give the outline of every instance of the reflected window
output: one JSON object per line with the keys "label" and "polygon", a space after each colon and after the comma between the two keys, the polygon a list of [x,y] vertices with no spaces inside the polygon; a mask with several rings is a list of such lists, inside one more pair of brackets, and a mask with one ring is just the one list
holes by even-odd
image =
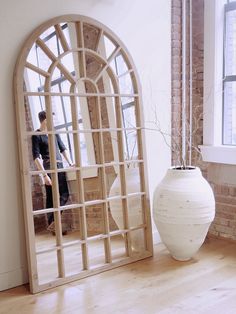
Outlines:
{"label": "reflected window", "polygon": [[[69,152],[72,162],[75,162],[75,157],[73,139],[73,134],[68,132],[72,130],[72,121],[70,97],[61,95],[59,96],[52,96],[51,99],[52,109],[54,113],[54,128],[59,132],[65,132],[60,134],[63,141]],[[83,165],[95,164],[95,158],[92,135],[80,133],[80,140],[81,160]],[[35,43],[29,53],[27,59],[28,62],[47,72],[51,64],[50,58],[45,53],[37,43]],[[39,93],[45,92],[45,77],[29,68],[25,68],[25,82],[27,90]],[[39,37],[47,46],[56,57],[60,56],[64,52],[54,27],[50,27]],[[51,93],[68,93],[70,88],[70,83],[61,71],[56,67],[54,68],[50,89]],[[44,96],[28,96],[32,119],[32,125],[34,130],[39,129],[38,112],[45,110],[45,103]],[[60,60],[64,67],[68,70],[72,77],[79,76],[79,70],[74,58],[73,53],[68,53]],[[80,103],[81,101],[77,96],[78,108],[78,126],[79,130],[90,129],[90,120],[88,110],[84,109],[82,113],[80,109],[81,107]],[[70,30],[67,24],[62,24],[61,28],[64,33],[70,46]],[[87,105],[86,101],[83,101],[83,106]],[[92,176],[96,175],[96,172],[92,171]]]}
{"label": "reflected window", "polygon": [[[138,154],[137,141],[137,137],[136,130],[132,130],[136,128],[135,109],[135,102],[134,97],[121,97],[123,126],[125,127],[123,141],[124,139],[124,148],[126,159],[130,160],[136,158]],[[126,63],[121,53],[114,60],[115,65],[114,69],[119,81],[119,86],[121,94],[133,94],[133,86],[129,71]]]}

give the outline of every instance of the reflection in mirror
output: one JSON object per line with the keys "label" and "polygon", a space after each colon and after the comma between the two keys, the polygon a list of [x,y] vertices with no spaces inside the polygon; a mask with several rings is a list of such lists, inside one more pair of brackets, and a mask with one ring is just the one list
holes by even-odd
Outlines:
{"label": "reflection in mirror", "polygon": [[[57,257],[56,251],[52,251],[44,253],[40,254],[37,254],[37,262],[38,278],[39,284],[42,285],[56,280],[58,276]],[[46,240],[41,240],[44,241]],[[47,245],[49,244],[48,242]]]}
{"label": "reflection in mirror", "polygon": [[[65,272],[66,276],[71,276],[75,275],[79,272],[82,272],[83,270],[82,250],[81,245],[79,244],[75,244],[75,245],[67,247],[64,248],[64,254],[65,268]],[[70,241],[76,241],[76,238],[77,240],[79,236],[76,231],[70,236]]]}
{"label": "reflection in mirror", "polygon": [[90,267],[91,269],[95,269],[100,266],[100,267],[104,266],[105,262],[105,257],[104,244],[104,240],[96,240],[92,241],[89,241],[88,248],[89,255]]}
{"label": "reflection in mirror", "polygon": [[106,36],[104,34],[103,41],[101,41],[100,46],[101,47],[99,47],[101,51],[103,51],[104,56],[108,59],[114,52],[117,47],[117,45],[110,39]]}
{"label": "reflection in mirror", "polygon": [[40,291],[40,285],[53,283],[57,285],[63,279],[78,275],[79,278],[90,274],[90,270],[113,266],[117,262],[124,264],[129,257],[135,260],[134,254],[138,254],[137,258],[150,256],[152,251],[151,244],[146,241],[148,233],[150,238],[150,218],[147,206],[143,160],[139,151],[142,138],[137,86],[135,73],[130,61],[119,41],[114,39],[110,33],[101,26],[88,22],[73,19],[69,22],[61,21],[44,29],[43,33],[37,37],[29,50],[24,69],[24,105],[25,129],[21,131],[27,133],[25,156],[25,162],[30,178],[30,188],[26,190],[31,201],[28,205],[32,211],[35,235],[31,239],[30,254],[36,254],[36,270],[38,281],[33,280],[33,290]]}
{"label": "reflection in mirror", "polygon": [[119,262],[123,259],[127,257],[127,253],[125,247],[125,237],[124,237],[121,235],[116,235],[114,231],[114,235],[112,236],[111,237],[111,253],[113,262]]}
{"label": "reflection in mirror", "polygon": [[95,26],[88,23],[83,23],[84,44],[84,47],[88,49],[96,51],[98,47],[99,41],[101,34],[101,29]]}

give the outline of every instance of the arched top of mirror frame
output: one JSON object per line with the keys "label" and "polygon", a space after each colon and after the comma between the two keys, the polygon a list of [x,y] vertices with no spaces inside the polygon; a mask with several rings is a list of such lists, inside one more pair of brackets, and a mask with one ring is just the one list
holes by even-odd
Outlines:
{"label": "arched top of mirror frame", "polygon": [[[131,96],[135,96],[139,98],[139,106],[141,101],[141,89],[136,69],[133,60],[124,44],[121,41],[111,30],[101,23],[91,18],[80,15],[65,15],[51,19],[35,29],[24,44],[16,64],[14,76],[15,96],[16,107],[22,106],[24,94],[33,95],[34,91],[26,91],[24,85],[24,70],[27,68],[41,75],[45,80],[45,84],[44,92],[50,92],[50,84],[55,68],[57,68],[63,73],[65,77],[72,85],[76,84],[78,80],[70,74],[64,65],[63,60],[68,54],[76,51],[81,52],[81,58],[90,57],[96,59],[101,65],[96,77],[88,77],[85,72],[85,67],[80,69],[80,79],[84,80],[89,79],[90,83],[94,84],[95,90],[100,77],[105,70],[111,79],[113,89],[112,93],[116,95],[122,94],[120,93],[117,75],[113,72],[112,63],[117,55],[121,55],[126,66],[125,72],[120,74],[120,76],[128,74],[131,80],[133,89],[131,93],[127,93]],[[32,63],[27,59],[33,44],[37,44],[43,52],[50,59],[51,64],[47,69],[43,69]],[[45,31],[51,27],[54,28],[56,33],[60,40],[60,44],[62,52],[57,56],[50,50],[41,38]],[[76,47],[71,47],[66,38],[62,24],[74,24],[77,40]],[[94,47],[89,46],[88,41],[84,37],[83,28],[90,27],[97,35],[98,41]],[[114,49],[106,58],[99,48],[99,42],[103,35],[109,43],[111,47],[112,44]],[[139,116],[140,122],[142,124],[142,115]],[[83,64],[86,60],[82,60]]]}

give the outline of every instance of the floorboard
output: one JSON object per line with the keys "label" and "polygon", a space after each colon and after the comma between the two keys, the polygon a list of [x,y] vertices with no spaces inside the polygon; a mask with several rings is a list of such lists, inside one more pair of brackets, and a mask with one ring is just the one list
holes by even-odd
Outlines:
{"label": "floorboard", "polygon": [[154,257],[87,278],[35,295],[30,294],[27,285],[4,291],[0,293],[0,314],[14,314],[28,313],[41,314],[52,314],[93,313],[107,313],[150,314],[158,313],[165,314],[169,313],[204,314],[236,314],[236,243],[228,242],[224,240],[208,239],[193,259],[187,262],[178,262],[171,257],[163,244],[159,244],[154,247]]}

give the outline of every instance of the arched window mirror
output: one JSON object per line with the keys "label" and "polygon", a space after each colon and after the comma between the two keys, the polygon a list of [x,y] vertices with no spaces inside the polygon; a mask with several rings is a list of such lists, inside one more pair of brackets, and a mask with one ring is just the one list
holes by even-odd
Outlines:
{"label": "arched window mirror", "polygon": [[152,242],[150,216],[145,170],[144,146],[142,124],[141,97],[136,71],[131,58],[121,41],[107,28],[93,19],[76,15],[57,17],[45,23],[33,32],[24,45],[17,62],[14,78],[14,87],[18,129],[23,196],[31,291],[35,293],[77,279],[148,257],[152,255]]}

